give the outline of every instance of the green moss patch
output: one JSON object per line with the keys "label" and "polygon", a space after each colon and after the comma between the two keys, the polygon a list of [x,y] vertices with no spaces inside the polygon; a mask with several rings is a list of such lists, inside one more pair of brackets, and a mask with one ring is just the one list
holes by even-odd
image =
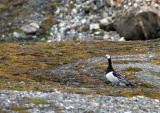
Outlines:
{"label": "green moss patch", "polygon": [[142,71],[142,69],[135,67],[129,67],[125,69],[125,71],[136,72]]}
{"label": "green moss patch", "polygon": [[46,101],[46,100],[34,98],[30,98],[28,102],[28,103],[39,104],[52,104]]}
{"label": "green moss patch", "polygon": [[149,83],[143,82],[141,85],[142,87],[151,88],[153,87],[153,85]]}
{"label": "green moss patch", "polygon": [[23,89],[20,87],[13,87],[9,89],[13,90],[17,90],[21,91]]}
{"label": "green moss patch", "polygon": [[26,107],[22,106],[12,105],[13,106],[9,107],[9,110],[18,111],[20,111],[23,112],[21,111],[26,112],[23,110],[34,109],[31,107]]}

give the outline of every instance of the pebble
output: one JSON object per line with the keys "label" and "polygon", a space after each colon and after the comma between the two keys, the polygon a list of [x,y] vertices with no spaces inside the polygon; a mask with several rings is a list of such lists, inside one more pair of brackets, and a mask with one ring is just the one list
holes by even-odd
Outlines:
{"label": "pebble", "polygon": [[92,23],[94,24],[90,24],[90,29],[91,31],[97,29],[101,28],[100,27],[98,23]]}
{"label": "pebble", "polygon": [[56,9],[55,14],[57,14],[57,16],[60,12],[60,9],[58,7],[57,10]]}
{"label": "pebble", "polygon": [[100,24],[107,25],[109,24],[109,21],[105,18],[101,20],[100,19]]}
{"label": "pebble", "polygon": [[122,37],[117,41],[125,41],[124,37]]}
{"label": "pebble", "polygon": [[16,32],[13,32],[13,36],[16,37],[20,37],[20,34]]}

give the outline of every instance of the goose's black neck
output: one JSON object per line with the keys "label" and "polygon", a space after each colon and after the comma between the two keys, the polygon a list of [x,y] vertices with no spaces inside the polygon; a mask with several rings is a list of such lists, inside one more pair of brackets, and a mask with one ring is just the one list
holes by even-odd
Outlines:
{"label": "goose's black neck", "polygon": [[107,73],[113,71],[112,62],[111,63],[111,58],[108,59],[108,64]]}

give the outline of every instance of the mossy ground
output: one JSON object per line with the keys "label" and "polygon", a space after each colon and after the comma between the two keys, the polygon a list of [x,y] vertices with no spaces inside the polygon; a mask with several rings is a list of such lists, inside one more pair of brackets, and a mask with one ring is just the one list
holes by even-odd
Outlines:
{"label": "mossy ground", "polygon": [[30,98],[27,103],[40,104],[52,104],[48,102],[47,101],[42,99]]}
{"label": "mossy ground", "polygon": [[28,113],[28,112],[24,110],[33,109],[32,107],[17,106],[18,105],[14,104],[8,108],[10,109],[8,110],[17,111],[18,111],[22,113]]}
{"label": "mossy ground", "polygon": [[[94,94],[107,95],[122,96],[131,97],[137,95],[144,95],[148,97],[160,99],[160,92],[159,88],[153,87],[151,84],[142,82],[132,75],[137,69],[133,67],[120,72],[127,75],[127,77],[135,82],[135,87],[129,88],[113,87],[108,83],[99,78],[99,74],[105,73],[106,65],[105,63],[94,64],[86,64],[85,60],[90,58],[103,56],[107,53],[113,56],[126,55],[153,53],[157,54],[157,58],[149,61],[149,63],[159,65],[160,57],[158,57],[160,53],[160,41],[156,40],[151,41],[143,41],[121,42],[95,41],[75,42],[71,41],[67,42],[62,42],[40,43],[6,43],[0,44],[0,89],[21,90],[50,91],[54,91],[55,88],[66,92],[84,94]],[[57,67],[69,64],[73,64],[79,62],[81,62],[78,65],[74,65],[70,68],[74,70],[71,74],[70,72],[65,74],[59,73],[53,73],[53,68],[55,71]],[[81,70],[86,67],[93,67],[93,72],[85,72]],[[123,64],[125,61],[120,61],[115,63]],[[133,62],[132,60],[128,62]],[[134,62],[139,62],[138,60]]]}

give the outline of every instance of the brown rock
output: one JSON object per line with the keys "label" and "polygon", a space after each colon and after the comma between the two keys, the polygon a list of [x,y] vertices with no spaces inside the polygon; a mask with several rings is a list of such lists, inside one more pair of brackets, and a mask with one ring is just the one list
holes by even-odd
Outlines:
{"label": "brown rock", "polygon": [[156,13],[151,11],[147,11],[139,13],[136,13],[138,12],[132,10],[131,12],[126,15],[121,17],[116,18],[113,24],[113,28],[119,33],[121,37],[123,37],[127,40],[143,40],[154,39],[160,37],[160,23],[158,21],[159,17],[160,18]]}

